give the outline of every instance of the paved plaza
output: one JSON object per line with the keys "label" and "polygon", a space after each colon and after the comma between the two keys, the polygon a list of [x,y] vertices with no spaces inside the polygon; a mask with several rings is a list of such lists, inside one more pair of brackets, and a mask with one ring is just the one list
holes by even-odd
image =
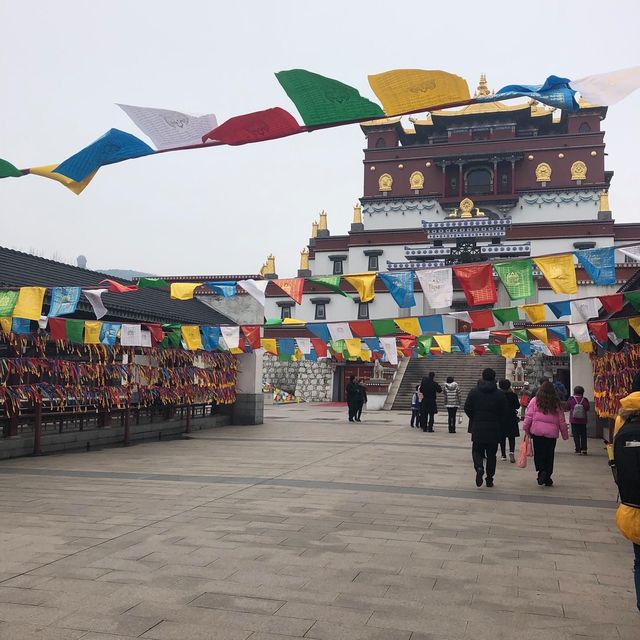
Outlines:
{"label": "paved plaza", "polygon": [[199,432],[189,439],[0,462],[0,640],[115,640],[135,638],[154,640],[288,640],[295,637],[322,640],[449,640],[474,639],[560,640],[582,638],[633,640],[640,637],[640,621],[633,596],[631,546],[618,533],[614,525],[615,492],[603,450],[593,441],[590,457],[574,457],[572,443],[559,443],[554,488],[541,488],[535,483],[534,470],[499,461],[494,488],[475,488],[467,433],[447,434],[440,414],[434,435],[410,429],[408,413],[385,412],[365,413],[362,424],[349,424],[341,407],[295,405],[268,407],[264,426],[228,427]]}

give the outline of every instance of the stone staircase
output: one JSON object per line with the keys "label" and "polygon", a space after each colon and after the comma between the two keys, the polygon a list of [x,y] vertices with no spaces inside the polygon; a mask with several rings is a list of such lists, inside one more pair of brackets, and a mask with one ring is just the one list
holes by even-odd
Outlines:
{"label": "stone staircase", "polygon": [[[462,405],[470,389],[476,385],[484,368],[491,367],[496,371],[497,380],[505,378],[506,360],[502,357],[491,354],[480,356],[465,356],[458,354],[442,354],[431,359],[423,358],[410,360],[406,369],[393,403],[392,410],[410,410],[411,397],[416,385],[420,383],[423,377],[432,371],[436,374],[435,380],[442,386],[448,376],[453,376],[460,386],[461,399]],[[442,394],[438,394],[438,409],[444,408]]]}

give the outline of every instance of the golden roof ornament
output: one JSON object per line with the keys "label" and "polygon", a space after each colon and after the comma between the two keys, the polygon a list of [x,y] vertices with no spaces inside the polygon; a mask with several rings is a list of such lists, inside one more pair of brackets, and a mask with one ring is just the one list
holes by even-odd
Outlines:
{"label": "golden roof ornament", "polygon": [[326,211],[322,210],[322,212],[320,213],[318,230],[326,230],[328,229],[327,222],[327,215]]}
{"label": "golden roof ornament", "polygon": [[317,238],[318,228],[318,223],[319,222],[315,221],[312,223],[312,227],[311,238]]}
{"label": "golden roof ornament", "polygon": [[309,268],[309,253],[307,248],[305,247],[300,253],[300,270],[308,270]]}
{"label": "golden roof ornament", "polygon": [[275,257],[270,253],[265,264],[265,271],[261,275],[271,275],[276,273]]}
{"label": "golden roof ornament", "polygon": [[479,83],[474,94],[474,98],[484,97],[492,95],[492,91],[488,87],[486,76],[486,74],[482,72]]}
{"label": "golden roof ornament", "polygon": [[362,224],[362,208],[360,203],[359,202],[354,205],[353,212],[353,224]]}
{"label": "golden roof ornament", "polygon": [[608,191],[602,190],[599,194],[599,211],[604,212],[611,211],[609,203],[608,195]]}
{"label": "golden roof ornament", "polygon": [[474,207],[474,202],[469,198],[464,198],[460,203],[461,218],[472,218],[473,216],[472,211]]}

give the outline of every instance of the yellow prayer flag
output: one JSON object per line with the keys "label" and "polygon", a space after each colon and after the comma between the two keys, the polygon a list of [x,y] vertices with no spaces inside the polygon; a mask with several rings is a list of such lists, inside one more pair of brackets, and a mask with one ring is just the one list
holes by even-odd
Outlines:
{"label": "yellow prayer flag", "polygon": [[60,165],[56,164],[35,167],[31,167],[28,173],[44,177],[57,181],[77,195],[79,195],[88,185],[97,173],[97,170],[92,173],[83,180],[78,182],[60,174],[54,173],[52,172]]}
{"label": "yellow prayer flag", "polygon": [[192,299],[194,296],[194,292],[197,287],[201,286],[201,283],[185,283],[179,282],[181,283],[171,283],[170,288],[170,298],[173,299],[183,300]]}
{"label": "yellow prayer flag", "polygon": [[353,286],[354,286],[358,293],[361,302],[369,302],[375,298],[375,293],[374,286],[376,277],[376,273],[364,273],[360,274],[351,274],[342,277]]}
{"label": "yellow prayer flag", "polygon": [[543,257],[533,259],[535,263],[555,293],[572,294],[577,293],[577,281],[573,254],[563,254],[563,255]]}
{"label": "yellow prayer flag", "polygon": [[544,322],[546,318],[546,304],[531,304],[529,305],[521,305],[521,308],[525,313],[532,323],[537,323]]}
{"label": "yellow prayer flag", "polygon": [[579,350],[580,352],[589,353],[593,352],[593,345],[591,341],[587,342],[582,342],[578,343]]}
{"label": "yellow prayer flag", "polygon": [[371,360],[371,351],[367,349],[362,349],[361,354],[361,360],[364,362],[370,362]]}
{"label": "yellow prayer flag", "polygon": [[41,319],[43,302],[46,288],[42,287],[21,287],[19,294],[18,299],[13,311],[13,317],[21,318],[38,321]]}
{"label": "yellow prayer flag", "polygon": [[533,335],[536,338],[540,340],[545,344],[548,344],[547,328],[527,328],[527,331]]}
{"label": "yellow prayer flag", "polygon": [[359,338],[344,339],[345,346],[347,350],[350,357],[360,357],[362,349],[361,348],[361,339]]}
{"label": "yellow prayer flag", "polygon": [[181,329],[183,338],[188,350],[195,350],[203,348],[201,335],[199,326],[195,325],[182,325]]}
{"label": "yellow prayer flag", "polygon": [[398,69],[382,73],[368,76],[369,84],[380,101],[387,116],[397,115],[412,112],[429,110],[433,107],[438,107],[469,101],[470,95],[468,84],[463,78],[447,72],[436,70],[406,69]]}
{"label": "yellow prayer flag", "polygon": [[236,355],[239,354],[244,353],[244,351],[238,347],[234,347],[230,349],[229,348],[229,352]]}
{"label": "yellow prayer flag", "polygon": [[283,325],[304,325],[305,321],[293,318],[284,318],[282,322]]}
{"label": "yellow prayer flag", "polygon": [[451,335],[434,335],[433,337],[436,342],[442,351],[446,353],[451,353],[451,339],[452,341]]}
{"label": "yellow prayer flag", "polygon": [[103,323],[100,321],[91,321],[87,320],[85,323],[84,342],[87,344],[100,344],[100,336],[101,328]]}
{"label": "yellow prayer flag", "polygon": [[638,336],[640,336],[640,317],[629,318],[629,326],[635,331]]}
{"label": "yellow prayer flag", "polygon": [[513,359],[517,355],[518,351],[517,345],[510,343],[500,344],[500,349],[501,355],[505,358],[509,359]]}
{"label": "yellow prayer flag", "polygon": [[277,344],[276,339],[266,338],[261,338],[261,347],[268,353],[274,355],[278,355]]}
{"label": "yellow prayer flag", "polygon": [[397,318],[393,320],[399,328],[403,332],[411,335],[418,336],[422,335],[422,330],[420,326],[419,320],[416,318]]}
{"label": "yellow prayer flag", "polygon": [[0,317],[0,328],[3,333],[10,333],[12,328],[12,318],[10,317]]}

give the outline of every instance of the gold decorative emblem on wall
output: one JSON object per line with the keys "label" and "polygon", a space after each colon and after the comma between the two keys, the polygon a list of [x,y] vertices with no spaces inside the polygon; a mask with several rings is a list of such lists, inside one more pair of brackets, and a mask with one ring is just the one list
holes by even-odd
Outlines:
{"label": "gold decorative emblem on wall", "polygon": [[582,161],[575,161],[571,166],[571,180],[585,180],[587,176],[587,168],[586,164]]}
{"label": "gold decorative emblem on wall", "polygon": [[549,164],[544,162],[538,164],[535,170],[536,180],[538,182],[550,182],[551,178],[552,170]]}
{"label": "gold decorative emblem on wall", "polygon": [[414,171],[410,177],[410,189],[414,190],[424,189],[424,176],[422,172],[418,171]]}
{"label": "gold decorative emblem on wall", "polygon": [[380,176],[378,181],[379,187],[379,191],[384,192],[388,192],[392,190],[393,180],[392,175],[385,173]]}

